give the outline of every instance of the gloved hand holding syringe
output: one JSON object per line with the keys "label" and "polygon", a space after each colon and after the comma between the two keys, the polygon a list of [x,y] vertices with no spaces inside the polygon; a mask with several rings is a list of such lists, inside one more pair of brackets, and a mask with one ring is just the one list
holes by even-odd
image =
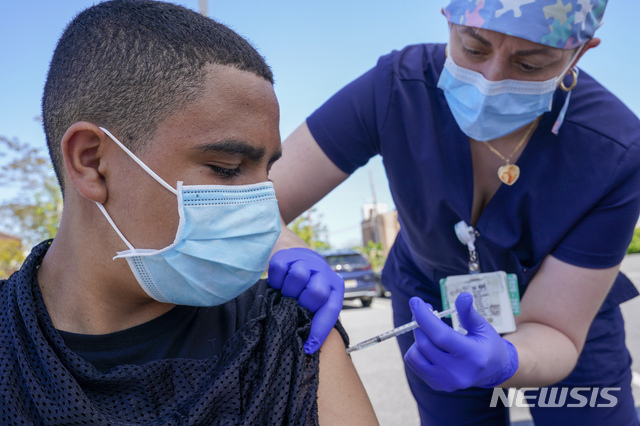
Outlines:
{"label": "gloved hand holding syringe", "polygon": [[[367,348],[381,342],[410,331],[419,327],[417,321],[413,321],[403,325],[363,341],[346,349],[346,352],[349,353]],[[441,312],[435,311],[437,310],[432,311],[438,318],[442,318],[456,312],[456,308],[454,307]]]}

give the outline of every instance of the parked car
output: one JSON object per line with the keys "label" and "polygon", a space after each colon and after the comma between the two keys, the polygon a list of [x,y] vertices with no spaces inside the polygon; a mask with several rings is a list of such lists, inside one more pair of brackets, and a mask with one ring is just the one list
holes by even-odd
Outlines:
{"label": "parked car", "polygon": [[375,275],[376,279],[377,293],[377,297],[386,298],[391,297],[391,294],[389,290],[388,291],[382,282],[381,273],[382,272],[376,272]]}
{"label": "parked car", "polygon": [[374,297],[378,295],[377,277],[373,271],[370,262],[361,254],[354,250],[339,250],[341,251],[324,252],[322,255],[335,272],[343,278],[345,283],[345,299],[359,299],[364,307],[370,307]]}

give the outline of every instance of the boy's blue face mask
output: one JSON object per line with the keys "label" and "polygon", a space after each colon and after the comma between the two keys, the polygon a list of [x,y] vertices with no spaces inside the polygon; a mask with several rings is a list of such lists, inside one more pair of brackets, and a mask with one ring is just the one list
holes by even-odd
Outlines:
{"label": "boy's blue face mask", "polygon": [[[495,139],[508,134],[530,123],[539,116],[551,110],[553,98],[556,88],[567,71],[566,69],[560,76],[544,81],[531,81],[511,80],[489,81],[481,73],[458,66],[448,55],[437,87],[443,90],[449,107],[457,123],[463,132],[472,139],[483,142]],[[576,54],[570,64],[575,60]]]}
{"label": "boy's blue face mask", "polygon": [[130,250],[119,252],[115,258],[125,258],[138,282],[149,296],[160,302],[194,306],[212,306],[222,304],[240,295],[258,281],[266,267],[272,249],[280,233],[280,217],[274,189],[271,181],[249,185],[200,185],[184,186],[179,181],[175,190],[151,170],[107,130],[100,128],[153,178],[177,196],[179,223],[174,243],[162,249],[135,249],[120,232],[102,204],[96,203],[114,229]]}

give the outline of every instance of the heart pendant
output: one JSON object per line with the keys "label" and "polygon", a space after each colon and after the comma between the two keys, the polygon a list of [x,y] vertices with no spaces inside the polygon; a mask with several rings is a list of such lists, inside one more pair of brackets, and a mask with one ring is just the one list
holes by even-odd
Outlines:
{"label": "heart pendant", "polygon": [[518,179],[520,174],[520,170],[518,166],[513,164],[508,164],[501,166],[498,170],[498,176],[501,181],[506,184],[510,186],[514,184]]}

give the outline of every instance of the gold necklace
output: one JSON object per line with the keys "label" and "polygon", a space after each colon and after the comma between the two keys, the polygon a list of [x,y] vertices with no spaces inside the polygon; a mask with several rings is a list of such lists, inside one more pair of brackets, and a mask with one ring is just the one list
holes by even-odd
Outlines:
{"label": "gold necklace", "polygon": [[515,148],[509,157],[506,158],[488,142],[484,142],[489,148],[494,153],[503,160],[506,164],[500,167],[497,173],[500,180],[504,183],[510,186],[516,182],[520,174],[520,168],[516,165],[510,163],[510,159],[519,151],[523,144],[527,141],[539,119],[535,119],[530,125],[526,133]]}

